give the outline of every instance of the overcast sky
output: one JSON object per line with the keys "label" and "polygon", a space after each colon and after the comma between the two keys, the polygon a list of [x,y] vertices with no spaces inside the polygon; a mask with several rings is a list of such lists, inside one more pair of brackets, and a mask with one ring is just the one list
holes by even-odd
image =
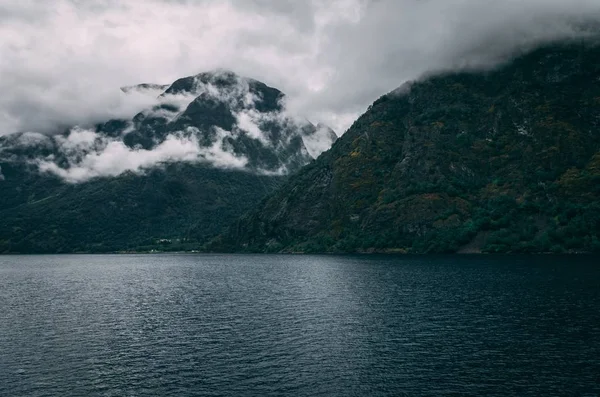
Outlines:
{"label": "overcast sky", "polygon": [[600,0],[237,0],[0,0],[0,135],[16,131],[47,131],[58,125],[98,121],[107,117],[133,115],[149,99],[122,95],[118,87],[145,82],[167,84],[180,77],[218,68],[230,69],[242,75],[255,78],[280,89],[288,95],[290,110],[315,122],[325,122],[341,133],[379,96],[428,71],[488,63],[520,46],[574,35],[574,26],[600,20]]}

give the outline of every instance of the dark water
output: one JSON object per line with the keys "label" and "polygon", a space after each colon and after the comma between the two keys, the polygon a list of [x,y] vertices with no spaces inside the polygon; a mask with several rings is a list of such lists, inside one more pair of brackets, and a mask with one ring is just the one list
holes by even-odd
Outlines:
{"label": "dark water", "polygon": [[282,396],[425,396],[458,395],[499,396],[600,396],[600,259],[564,257],[338,257],[161,255],[157,256],[80,256],[0,257],[0,396]]}

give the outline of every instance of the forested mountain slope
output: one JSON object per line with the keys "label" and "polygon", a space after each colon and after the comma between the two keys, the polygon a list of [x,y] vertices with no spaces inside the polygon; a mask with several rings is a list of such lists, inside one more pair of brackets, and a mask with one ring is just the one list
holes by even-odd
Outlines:
{"label": "forested mountain slope", "polygon": [[353,125],[330,150],[302,170],[207,247],[212,251],[300,252],[362,252],[366,251],[407,252],[583,252],[600,250],[600,47],[593,43],[564,43],[545,47],[517,56],[510,62],[492,71],[468,71],[436,75],[403,87],[379,98]]}

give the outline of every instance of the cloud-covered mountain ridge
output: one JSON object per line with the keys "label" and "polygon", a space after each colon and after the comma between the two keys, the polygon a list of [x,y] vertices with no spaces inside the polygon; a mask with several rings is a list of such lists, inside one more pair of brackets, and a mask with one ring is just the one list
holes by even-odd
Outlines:
{"label": "cloud-covered mountain ridge", "polygon": [[285,174],[295,171],[329,148],[337,137],[331,129],[322,125],[315,126],[307,120],[293,115],[286,111],[284,93],[253,79],[241,77],[230,71],[217,70],[178,79],[170,85],[144,84],[121,88],[125,96],[151,96],[154,103],[131,118],[114,119],[92,126],[76,126],[56,134],[42,134],[34,132],[14,134],[2,137],[0,155],[6,161],[27,161],[40,171],[54,174],[69,182],[84,182],[96,177],[113,177],[128,172],[140,173],[155,166],[177,162],[205,163],[217,168],[244,170],[260,174]]}

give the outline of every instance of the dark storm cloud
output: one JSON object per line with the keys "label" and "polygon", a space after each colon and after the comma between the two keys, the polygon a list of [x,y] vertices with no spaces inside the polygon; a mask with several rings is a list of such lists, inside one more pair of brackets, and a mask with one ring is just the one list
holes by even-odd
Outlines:
{"label": "dark storm cloud", "polygon": [[577,28],[600,20],[600,1],[592,0],[320,0],[307,1],[275,0],[220,1],[212,0],[0,0],[0,135],[16,131],[51,131],[62,125],[97,121],[109,117],[131,115],[149,104],[147,97],[122,95],[118,87],[143,82],[168,83],[179,77],[221,67],[227,68],[278,87],[288,94],[288,105],[293,112],[306,115],[314,122],[323,121],[341,131],[378,96],[428,71],[465,67],[489,67],[516,49],[546,41],[586,35]]}

